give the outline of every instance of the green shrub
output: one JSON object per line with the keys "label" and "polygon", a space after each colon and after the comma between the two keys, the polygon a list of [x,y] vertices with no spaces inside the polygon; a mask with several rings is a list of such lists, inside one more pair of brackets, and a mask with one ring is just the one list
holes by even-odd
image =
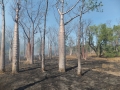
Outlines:
{"label": "green shrub", "polygon": [[119,53],[116,51],[115,51],[114,47],[110,46],[106,46],[106,47],[103,54],[104,57],[115,57],[119,55],[120,55],[120,53]]}

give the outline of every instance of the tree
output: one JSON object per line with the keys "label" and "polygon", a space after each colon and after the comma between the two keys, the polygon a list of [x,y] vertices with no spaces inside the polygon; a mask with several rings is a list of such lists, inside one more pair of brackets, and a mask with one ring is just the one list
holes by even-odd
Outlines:
{"label": "tree", "polygon": [[18,24],[19,20],[19,16],[20,6],[20,0],[15,0],[16,9],[15,7],[16,12],[16,16],[14,21],[15,21],[14,31],[13,40],[13,54],[12,67],[12,72],[13,74],[18,73],[19,69],[19,22]]}
{"label": "tree", "polygon": [[120,49],[120,40],[119,42],[120,38],[120,25],[114,25],[113,30],[115,32],[113,32],[116,37],[115,38],[115,42],[114,40],[115,45],[115,49],[118,51],[120,51],[119,47]]}
{"label": "tree", "polygon": [[37,0],[33,2],[33,0],[27,0],[25,1],[24,2],[24,6],[23,4],[24,11],[23,9],[22,17],[19,23],[23,30],[28,42],[27,43],[26,56],[27,54],[27,61],[29,64],[33,64],[34,62],[34,41],[35,35],[38,31],[37,30],[39,29],[39,25],[41,20],[43,16],[42,5],[42,1],[44,0]]}
{"label": "tree", "polygon": [[[112,28],[109,28],[105,25],[107,24],[102,24],[98,26],[90,26],[89,29],[89,44],[91,48],[95,51],[96,55],[100,57],[101,56],[102,56],[103,51],[107,51],[104,49],[108,47],[107,46],[110,42],[114,40],[113,32]],[[96,38],[96,40],[94,43],[94,38]]]}
{"label": "tree", "polygon": [[46,6],[44,16],[44,29],[43,33],[42,46],[42,70],[44,73],[45,69],[45,39],[46,27],[46,21],[48,9],[48,0],[46,0]]}
{"label": "tree", "polygon": [[12,46],[13,40],[13,28],[9,27],[7,27],[6,32],[5,32],[8,38],[9,51],[9,60],[11,63],[12,59],[12,48],[13,44]]}
{"label": "tree", "polygon": [[82,71],[81,66],[81,47],[80,49],[81,45],[80,43],[81,39],[81,35],[82,23],[82,18],[84,14],[90,11],[92,11],[96,9],[97,11],[98,9],[98,7],[102,6],[102,3],[101,2],[99,3],[94,0],[81,0],[81,4],[78,9],[79,13],[79,23],[78,36],[78,46],[77,44],[78,48],[78,67],[77,74],[80,75],[81,75]]}
{"label": "tree", "polygon": [[69,51],[69,55],[72,55],[73,54],[73,50],[74,42],[73,38],[70,36],[68,39]]}
{"label": "tree", "polygon": [[[60,16],[60,21],[59,25],[60,23],[59,28],[59,71],[61,72],[65,72],[66,67],[66,63],[65,56],[66,56],[65,49],[65,25],[66,25],[74,19],[80,15],[77,15],[69,20],[70,21],[64,22],[64,15],[68,13],[74,9],[77,4],[78,4],[80,0],[78,0],[76,4],[68,10],[65,12],[64,11],[64,3],[65,5],[64,0],[59,0],[61,1],[57,1],[56,6]],[[60,3],[61,5],[59,10],[58,4]]]}
{"label": "tree", "polygon": [[1,0],[0,5],[1,3],[2,9],[2,33],[1,46],[1,55],[0,60],[1,58],[0,63],[0,73],[3,73],[5,70],[5,11],[4,0]]}

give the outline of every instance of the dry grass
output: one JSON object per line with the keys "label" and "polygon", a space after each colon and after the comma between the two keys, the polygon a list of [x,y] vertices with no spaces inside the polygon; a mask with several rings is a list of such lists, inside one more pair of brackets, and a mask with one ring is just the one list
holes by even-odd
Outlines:
{"label": "dry grass", "polygon": [[[120,62],[120,57],[108,58],[98,57],[97,58],[95,54],[88,54],[88,58],[91,58],[93,60],[106,60],[108,62]],[[72,56],[68,55],[66,57],[67,60],[73,60],[77,59],[77,56],[75,55],[70,55]]]}
{"label": "dry grass", "polygon": [[76,55],[70,55],[72,56],[68,55],[66,57],[67,60],[73,60],[77,59]]}
{"label": "dry grass", "polygon": [[110,68],[108,69],[113,68],[111,69],[115,68],[114,65],[110,64],[102,64],[102,68]]}
{"label": "dry grass", "polygon": [[93,54],[88,54],[88,57],[92,58],[94,60],[107,60],[107,62],[120,62],[120,57],[107,58],[101,57],[97,57],[95,53],[91,53]]}
{"label": "dry grass", "polygon": [[117,72],[113,71],[115,72],[108,70],[110,71],[106,71],[102,69],[98,68],[94,69],[91,70],[96,71],[109,74],[116,76],[120,76],[120,72]]}
{"label": "dry grass", "polygon": [[108,62],[120,62],[120,57],[108,58],[104,58],[96,57],[92,57],[93,60],[106,60]]}

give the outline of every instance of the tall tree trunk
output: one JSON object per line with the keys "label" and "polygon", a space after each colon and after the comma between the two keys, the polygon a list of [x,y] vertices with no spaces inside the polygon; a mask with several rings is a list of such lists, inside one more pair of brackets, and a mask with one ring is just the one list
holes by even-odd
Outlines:
{"label": "tall tree trunk", "polygon": [[85,59],[85,56],[84,45],[82,47],[82,59]]}
{"label": "tall tree trunk", "polygon": [[27,62],[28,64],[32,64],[31,57],[31,45],[30,40],[28,40],[27,49],[26,54],[27,52]]}
{"label": "tall tree trunk", "polygon": [[65,34],[64,21],[64,16],[62,13],[60,16],[60,24],[59,37],[59,71],[61,72],[65,72],[66,67],[66,63],[65,56],[66,56],[65,49]]}
{"label": "tall tree trunk", "polygon": [[26,43],[25,34],[24,37],[24,54],[23,52],[24,56],[23,54],[24,60],[26,58],[25,55],[26,51],[25,53],[26,47]]}
{"label": "tall tree trunk", "polygon": [[[80,27],[78,31],[78,67],[77,74],[80,75],[82,74],[81,61],[81,47],[80,42],[81,38],[80,40],[81,32],[80,33],[81,29],[81,20],[82,16],[81,14],[80,16],[80,22],[79,20]],[[80,13],[82,14],[82,12]]]}
{"label": "tall tree trunk", "polygon": [[18,29],[19,31],[18,27],[19,13],[20,7],[19,9],[20,1],[21,0],[18,0],[16,5],[17,5],[16,9],[16,13],[15,24],[14,31],[13,44],[13,54],[12,67],[12,72],[13,74],[18,73],[19,69],[19,33]]}
{"label": "tall tree trunk", "polygon": [[70,51],[69,55],[71,56],[73,52],[73,48],[71,47],[70,46],[69,53]]}
{"label": "tall tree trunk", "polygon": [[50,41],[50,59],[52,59],[52,45]]}
{"label": "tall tree trunk", "polygon": [[9,61],[12,61],[12,39],[10,42],[9,53]]}
{"label": "tall tree trunk", "polygon": [[40,44],[39,55],[39,60],[42,60],[42,54],[41,56],[42,52],[42,38],[40,38]]}
{"label": "tall tree trunk", "polygon": [[0,73],[3,73],[5,70],[5,13],[4,0],[2,0],[1,5],[2,3],[2,33],[1,46],[1,54],[0,67]]}
{"label": "tall tree trunk", "polygon": [[33,23],[33,28],[32,35],[31,48],[31,57],[30,64],[33,64],[34,62],[34,25]]}
{"label": "tall tree trunk", "polygon": [[48,59],[50,56],[50,48],[49,39],[48,42]]}
{"label": "tall tree trunk", "polygon": [[45,17],[44,22],[44,30],[43,34],[42,47],[42,72],[46,71],[45,70],[45,38],[46,26],[46,21],[48,8],[48,0],[46,0],[46,9],[44,19]]}

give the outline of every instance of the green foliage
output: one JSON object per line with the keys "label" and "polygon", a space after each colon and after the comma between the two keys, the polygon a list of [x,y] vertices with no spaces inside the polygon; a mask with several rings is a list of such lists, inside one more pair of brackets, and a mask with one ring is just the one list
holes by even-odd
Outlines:
{"label": "green foliage", "polygon": [[86,2],[87,8],[91,9],[91,11],[95,11],[96,10],[98,12],[102,12],[104,11],[99,8],[103,6],[102,2],[98,2],[97,0],[89,0]]}
{"label": "green foliage", "polygon": [[108,44],[105,48],[103,55],[105,57],[113,57],[118,56],[117,50],[116,52],[114,48],[115,47],[113,47],[109,45]]}
{"label": "green foliage", "polygon": [[101,56],[102,55],[106,57],[112,57],[119,56],[117,55],[118,51],[116,51],[114,44],[113,46],[113,41],[117,40],[116,39],[116,36],[113,34],[115,33],[114,29],[106,26],[106,24],[102,24],[97,26],[93,25],[95,26],[90,26],[89,29],[89,44],[94,51],[95,51],[98,56]]}

